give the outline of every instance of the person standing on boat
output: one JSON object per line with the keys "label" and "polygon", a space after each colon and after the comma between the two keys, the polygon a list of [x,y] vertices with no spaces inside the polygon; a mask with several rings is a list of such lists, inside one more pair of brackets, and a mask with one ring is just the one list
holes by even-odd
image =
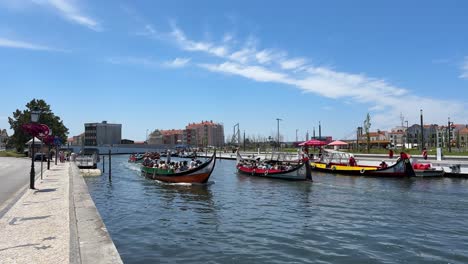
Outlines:
{"label": "person standing on boat", "polygon": [[424,160],[427,160],[428,154],[427,153],[427,149],[425,148],[423,148],[422,155]]}
{"label": "person standing on boat", "polygon": [[382,162],[378,165],[382,168],[387,168],[388,166],[384,160],[382,160]]}
{"label": "person standing on boat", "polygon": [[352,154],[349,158],[349,166],[356,166],[357,164],[357,163],[353,155]]}

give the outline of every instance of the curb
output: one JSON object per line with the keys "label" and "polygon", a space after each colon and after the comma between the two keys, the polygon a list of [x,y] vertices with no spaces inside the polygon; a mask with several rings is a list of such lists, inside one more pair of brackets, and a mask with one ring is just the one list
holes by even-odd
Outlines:
{"label": "curb", "polygon": [[83,177],[80,176],[78,167],[71,161],[69,173],[70,181],[69,187],[70,189],[70,263],[118,263],[123,263],[120,256],[90,195],[86,184]]}

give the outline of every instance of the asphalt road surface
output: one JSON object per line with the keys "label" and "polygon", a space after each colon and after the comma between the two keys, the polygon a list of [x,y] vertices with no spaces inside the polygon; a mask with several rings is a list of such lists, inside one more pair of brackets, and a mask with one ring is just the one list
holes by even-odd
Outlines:
{"label": "asphalt road surface", "polygon": [[[8,200],[19,190],[25,186],[29,186],[31,165],[31,159],[23,158],[0,157],[0,209],[4,204]],[[41,162],[36,160],[35,165],[35,170],[37,176],[40,172]],[[45,161],[42,166],[46,169],[48,164]]]}

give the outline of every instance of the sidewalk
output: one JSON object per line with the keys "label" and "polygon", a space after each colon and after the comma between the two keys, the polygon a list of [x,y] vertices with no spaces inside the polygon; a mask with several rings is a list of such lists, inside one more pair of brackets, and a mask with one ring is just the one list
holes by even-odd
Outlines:
{"label": "sidewalk", "polygon": [[0,219],[0,264],[11,263],[55,263],[59,264],[68,263],[91,264],[100,263],[118,264],[123,262],[109,234],[89,193],[86,183],[75,164],[66,162],[54,166],[43,174],[43,180],[36,178],[35,190],[28,189],[20,191],[22,197],[13,197],[16,201]]}
{"label": "sidewalk", "polygon": [[0,220],[0,263],[68,263],[70,254],[69,183],[69,163],[60,163],[44,173],[43,180],[36,180],[36,190],[28,190]]}

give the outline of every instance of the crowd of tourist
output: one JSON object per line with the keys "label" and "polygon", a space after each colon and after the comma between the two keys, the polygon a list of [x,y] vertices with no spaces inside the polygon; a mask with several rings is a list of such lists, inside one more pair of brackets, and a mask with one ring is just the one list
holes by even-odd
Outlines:
{"label": "crowd of tourist", "polygon": [[[162,161],[161,156],[158,152],[148,152],[143,155],[143,160],[142,165],[146,167],[159,169],[164,170],[170,173],[177,173],[193,169],[199,166],[202,162],[193,158],[192,158],[190,162],[186,160],[182,161],[171,161],[170,158]],[[135,160],[139,158],[134,154],[132,154],[129,160]]]}
{"label": "crowd of tourist", "polygon": [[238,166],[240,166],[251,169],[273,170],[287,171],[293,169],[293,166],[288,162],[285,163],[279,162],[270,163],[272,162],[259,161],[261,160],[259,159],[255,160],[241,160],[238,164]]}

